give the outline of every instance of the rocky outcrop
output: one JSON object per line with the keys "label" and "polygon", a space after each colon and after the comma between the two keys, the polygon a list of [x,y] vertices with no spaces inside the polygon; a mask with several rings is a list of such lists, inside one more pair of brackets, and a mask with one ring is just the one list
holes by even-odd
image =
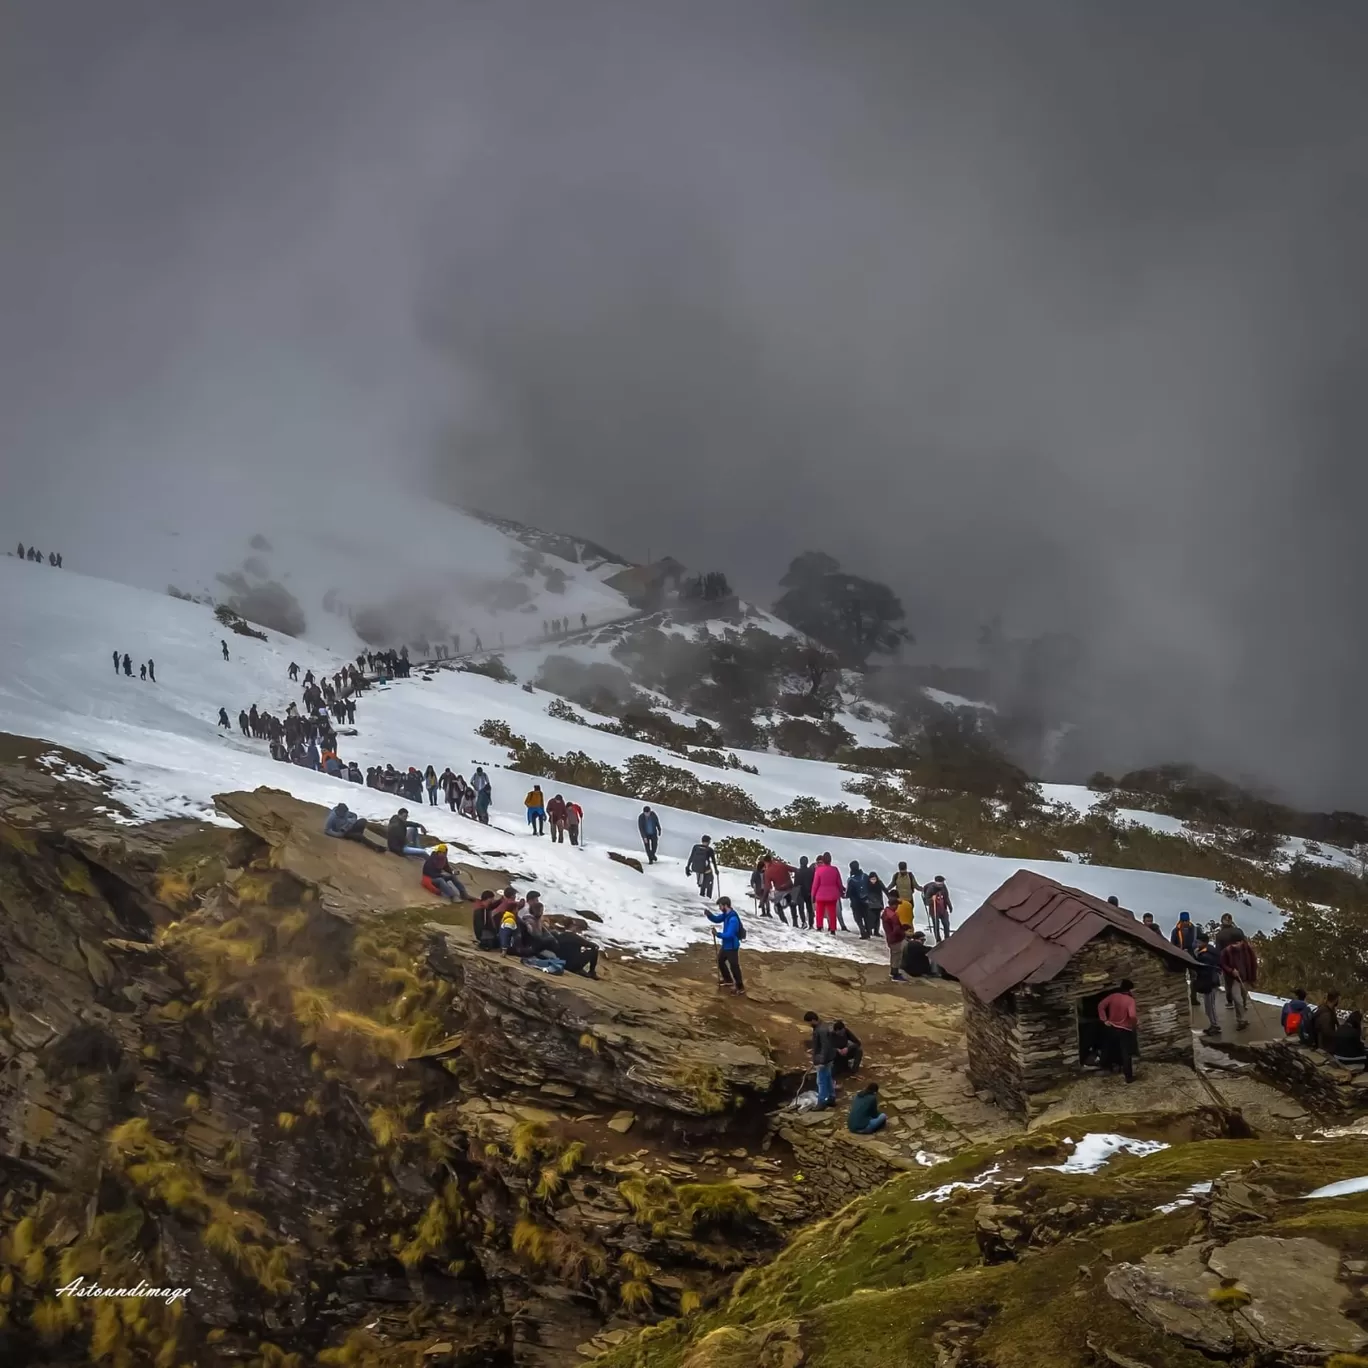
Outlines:
{"label": "rocky outcrop", "polygon": [[[367,843],[337,840],[323,835],[324,810],[276,789],[263,789],[214,795],[217,809],[270,846],[272,866],[285,870],[316,893],[324,911],[350,922],[362,921],[381,913],[415,907],[442,907],[445,900],[421,887],[418,862],[389,855],[383,848],[384,832],[378,833],[378,849]],[[469,887],[507,883],[508,874],[460,860],[458,852],[464,848],[452,840],[450,858]]]}
{"label": "rocky outcrop", "polygon": [[1329,1112],[1339,1116],[1353,1116],[1368,1112],[1368,1070],[1343,1066],[1322,1051],[1289,1039],[1255,1042],[1247,1047],[1255,1072],[1301,1102],[1314,1114]]}
{"label": "rocky outcrop", "polygon": [[658,976],[642,976],[618,961],[597,980],[578,975],[550,976],[499,954],[480,950],[468,933],[433,924],[428,958],[432,970],[456,987],[470,1019],[463,1053],[484,1083],[502,1087],[571,1089],[568,1095],[653,1109],[700,1130],[716,1129],[750,1104],[761,1104],[771,1092],[779,1074],[765,1038],[736,1017],[701,1014],[696,996],[675,991]]}
{"label": "rocky outcrop", "polygon": [[1331,1354],[1353,1354],[1368,1344],[1368,1333],[1346,1315],[1352,1292],[1342,1279],[1342,1255],[1334,1248],[1316,1239],[1261,1236],[1243,1237],[1213,1248],[1193,1243],[1173,1252],[1149,1254],[1139,1263],[1123,1263],[1106,1274],[1106,1290],[1154,1328],[1211,1355],[1228,1356],[1243,1348],[1251,1348],[1261,1361],[1284,1363],[1321,1362]]}

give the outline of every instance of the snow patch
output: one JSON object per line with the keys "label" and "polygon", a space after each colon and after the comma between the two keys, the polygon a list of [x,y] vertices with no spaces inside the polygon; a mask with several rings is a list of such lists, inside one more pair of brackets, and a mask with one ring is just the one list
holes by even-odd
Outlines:
{"label": "snow patch", "polygon": [[1032,1166],[1032,1171],[1055,1171],[1063,1173],[1095,1173],[1120,1152],[1142,1157],[1169,1148],[1166,1142],[1138,1140],[1112,1133],[1086,1133],[1076,1145],[1073,1154],[1061,1164]]}
{"label": "snow patch", "polygon": [[1368,1176],[1342,1180],[1323,1186],[1305,1194],[1305,1199],[1327,1198],[1355,1194],[1361,1192],[1368,1191]]}

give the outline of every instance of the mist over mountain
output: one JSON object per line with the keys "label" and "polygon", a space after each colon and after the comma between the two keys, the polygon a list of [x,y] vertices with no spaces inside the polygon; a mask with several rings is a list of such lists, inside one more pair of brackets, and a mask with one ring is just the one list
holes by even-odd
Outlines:
{"label": "mist over mountain", "polygon": [[1363,586],[1364,266],[1368,16],[1353,6],[997,4],[664,6],[300,3],[181,7],[136,0],[115,7],[9,2],[0,54],[0,156],[11,188],[0,236],[0,440],[7,536],[64,549],[69,564],[117,570],[147,558],[148,530],[256,532],[262,508],[373,546],[441,537],[413,508],[457,501],[592,538],[635,560],[669,553],[768,601],[792,556],[821,548],[901,595],[920,661],[980,664],[980,628],[998,618],[1005,637],[1077,644],[1011,652],[999,675],[1013,708],[1076,724],[1057,758],[1080,771],[1190,758],[1318,806],[1368,806],[1357,684],[1365,652],[1355,628]]}

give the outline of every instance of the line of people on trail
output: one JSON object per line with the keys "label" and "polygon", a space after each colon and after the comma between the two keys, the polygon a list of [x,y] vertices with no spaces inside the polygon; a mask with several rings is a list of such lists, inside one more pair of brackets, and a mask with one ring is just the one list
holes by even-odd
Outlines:
{"label": "line of people on trail", "polygon": [[439,792],[452,812],[487,825],[492,798],[492,784],[483,768],[477,766],[469,781],[448,767],[439,775],[430,763],[423,772],[411,765],[405,770],[397,770],[392,764],[367,768],[364,781],[367,786],[405,797],[419,804],[423,804],[425,792],[429,806],[437,807]]}
{"label": "line of people on trail", "polygon": [[533,834],[540,836],[544,834],[549,823],[553,843],[568,842],[572,845],[580,848],[584,816],[582,805],[572,800],[567,800],[559,793],[548,802],[540,785],[535,785],[524,798],[527,823]]}
{"label": "line of people on trail", "polygon": [[[114,668],[116,675],[122,674],[126,677],[132,677],[133,663],[129,655],[116,650],[112,653]],[[154,661],[150,660],[141,663],[139,669],[139,678],[145,681],[156,682]]]}
{"label": "line of people on trail", "polygon": [[45,557],[36,547],[30,546],[27,550],[21,541],[18,545],[17,554],[19,559],[42,564],[45,560],[48,565],[57,568],[62,568],[63,560],[61,553],[50,553]]}
{"label": "line of people on trail", "polygon": [[[573,630],[570,617],[563,617],[542,621],[542,632],[544,637],[564,635],[569,633]],[[586,613],[581,613],[581,630],[587,629],[588,622]]]}

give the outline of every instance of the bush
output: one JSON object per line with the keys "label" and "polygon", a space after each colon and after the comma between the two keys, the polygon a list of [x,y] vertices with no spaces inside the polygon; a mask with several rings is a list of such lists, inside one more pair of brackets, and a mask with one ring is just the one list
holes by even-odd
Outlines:
{"label": "bush", "polygon": [[512,732],[510,726],[502,719],[485,719],[475,730],[475,734],[496,744],[511,748],[525,746],[524,740]]}
{"label": "bush", "polygon": [[761,841],[751,838],[728,836],[717,841],[714,847],[720,865],[736,869],[753,869],[757,861],[763,858],[768,859],[774,854],[771,849]]}
{"label": "bush", "polygon": [[547,705],[546,714],[556,720],[562,720],[580,725],[588,725],[585,718],[578,714],[562,698],[555,698]]}
{"label": "bush", "polygon": [[764,821],[764,813],[749,795],[736,786],[701,780],[690,772],[673,766],[664,765],[651,756],[637,755],[629,758],[624,767],[624,779],[629,793],[646,801],[682,808],[724,820],[758,824]]}
{"label": "bush", "polygon": [[215,617],[224,627],[236,634],[264,641],[268,640],[266,633],[254,629],[237,613],[227,605],[219,605],[215,610]]}
{"label": "bush", "polygon": [[505,683],[515,683],[517,678],[500,655],[492,655],[483,660],[462,662],[458,667],[459,671],[475,674]]}
{"label": "bush", "polygon": [[771,742],[783,754],[800,758],[830,760],[854,744],[855,739],[852,733],[833,720],[817,722],[803,718],[785,718],[771,730]]}

